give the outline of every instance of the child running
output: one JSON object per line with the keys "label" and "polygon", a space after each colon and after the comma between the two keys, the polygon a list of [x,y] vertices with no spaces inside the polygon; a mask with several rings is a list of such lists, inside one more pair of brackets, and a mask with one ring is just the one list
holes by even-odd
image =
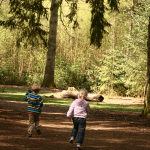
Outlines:
{"label": "child running", "polygon": [[40,95],[38,95],[39,91],[41,90],[41,86],[38,84],[34,84],[32,87],[32,91],[30,90],[27,92],[24,98],[25,101],[28,101],[28,111],[27,111],[29,115],[29,120],[28,133],[28,137],[32,137],[32,133],[34,128],[34,122],[35,124],[36,130],[39,136],[41,133],[41,132],[39,128],[39,116],[41,113],[41,109],[43,106],[43,101]]}
{"label": "child running", "polygon": [[[81,89],[79,92],[78,97],[79,98],[74,101],[73,101],[67,113],[67,118],[71,117],[72,113],[73,115],[73,120],[72,118],[74,126],[72,130],[71,136],[69,141],[72,145],[76,137],[77,136],[77,149],[80,150],[81,150],[81,148],[84,138],[85,131],[86,125],[86,121],[87,113],[89,113],[90,107],[88,103],[85,99],[87,97],[88,93],[86,89]],[[78,137],[77,135],[78,134]]]}

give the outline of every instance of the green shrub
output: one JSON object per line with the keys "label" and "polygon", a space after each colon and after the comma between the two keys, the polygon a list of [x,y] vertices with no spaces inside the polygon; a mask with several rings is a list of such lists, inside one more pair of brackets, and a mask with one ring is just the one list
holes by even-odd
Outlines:
{"label": "green shrub", "polygon": [[85,89],[90,90],[90,84],[91,84],[88,80],[87,72],[85,71],[81,71],[82,65],[80,62],[76,62],[76,64],[68,64],[70,63],[65,61],[67,60],[63,59],[59,60],[57,58],[55,68],[55,81],[57,88],[66,89],[69,87],[74,87],[78,89],[83,88],[87,88]]}

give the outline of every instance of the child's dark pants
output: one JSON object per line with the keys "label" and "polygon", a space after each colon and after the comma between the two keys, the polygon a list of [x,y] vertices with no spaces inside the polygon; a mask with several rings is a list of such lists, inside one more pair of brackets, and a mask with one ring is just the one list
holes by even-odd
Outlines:
{"label": "child's dark pants", "polygon": [[[86,118],[73,117],[74,128],[73,129],[71,134],[71,138],[72,136],[74,140],[76,137],[77,136],[77,145],[80,145],[81,146],[83,142],[84,138],[85,131],[86,125]],[[78,134],[78,136],[76,135]]]}

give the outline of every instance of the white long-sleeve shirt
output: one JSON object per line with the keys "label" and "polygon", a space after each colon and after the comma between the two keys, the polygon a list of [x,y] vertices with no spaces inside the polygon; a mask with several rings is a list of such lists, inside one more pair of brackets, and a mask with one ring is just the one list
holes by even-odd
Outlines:
{"label": "white long-sleeve shirt", "polygon": [[89,113],[90,108],[89,104],[86,100],[82,99],[77,99],[73,101],[67,113],[67,117],[70,117],[73,113],[73,117],[87,118],[85,117],[87,117],[87,113]]}

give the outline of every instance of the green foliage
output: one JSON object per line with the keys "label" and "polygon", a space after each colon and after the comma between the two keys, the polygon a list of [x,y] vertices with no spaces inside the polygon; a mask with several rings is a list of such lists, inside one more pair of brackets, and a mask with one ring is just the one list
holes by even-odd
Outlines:
{"label": "green foliage", "polygon": [[[141,6],[136,7],[133,16],[131,16],[131,11],[132,1],[122,0],[120,3],[120,13],[107,13],[107,8],[104,9],[105,13],[103,17],[103,23],[107,20],[111,25],[111,27],[105,27],[105,31],[110,33],[103,35],[100,49],[94,46],[90,46],[90,32],[91,22],[90,18],[96,19],[98,9],[100,6],[96,7],[92,14],[95,16],[91,16],[90,11],[94,9],[89,7],[93,5],[79,1],[77,7],[79,12],[74,12],[75,16],[72,21],[72,25],[76,18],[81,27],[74,30],[69,26],[63,26],[61,21],[58,22],[57,43],[55,73],[55,82],[57,88],[65,89],[69,86],[80,88],[84,87],[93,92],[103,94],[112,94],[124,96],[143,96],[146,79],[146,70],[147,48],[147,32],[148,18],[150,13],[149,8],[150,5],[148,0],[142,2]],[[0,30],[1,35],[0,40],[0,84],[31,85],[36,82],[42,83],[46,61],[46,54],[47,50],[41,45],[35,45],[35,47],[28,46],[24,49],[24,43],[21,43],[20,48],[17,48],[15,44],[16,40],[20,34],[20,30],[11,30],[1,27]],[[6,9],[10,5],[7,5],[0,10],[1,15],[0,17],[2,21],[13,15],[7,13]],[[64,14],[64,23],[68,21],[65,17],[68,13],[69,7],[62,5],[62,7]],[[49,24],[44,20],[40,21],[44,24],[40,28],[47,30]],[[93,30],[98,31],[95,25],[93,23]],[[68,2],[71,9],[72,9],[72,1]],[[111,7],[107,5],[108,8],[111,12]],[[132,23],[132,32],[131,29],[131,21]],[[97,32],[95,36],[99,36]],[[41,40],[39,36],[37,40]],[[99,22],[96,22],[100,26]],[[114,1],[109,1],[110,3]]]}
{"label": "green foliage", "polygon": [[143,2],[142,2],[141,6],[139,6],[135,7],[133,14],[132,21],[132,26],[131,31],[128,36],[126,41],[123,43],[126,43],[127,54],[125,61],[125,67],[124,67],[126,71],[126,76],[125,81],[126,79],[126,85],[128,88],[127,95],[137,96],[138,95],[143,95],[144,91],[144,87],[146,82],[146,77],[145,79],[146,74],[146,70],[147,54],[147,47],[148,31],[147,26],[148,28],[148,23],[150,11],[149,6],[150,8],[150,2],[147,0]]}
{"label": "green foliage", "polygon": [[42,84],[43,77],[43,73],[32,73],[34,72],[27,73],[26,69],[25,71],[24,69],[22,73],[20,76],[18,72],[10,70],[7,68],[0,68],[0,84],[9,85],[20,85],[18,86],[26,85],[30,86],[34,84],[34,83],[38,83]]}
{"label": "green foliage", "polygon": [[95,60],[97,61],[96,63],[92,65],[92,68],[94,73],[94,77],[95,83],[92,88],[96,93],[100,93],[111,94],[110,92],[111,90],[112,94],[116,94],[118,95],[125,96],[126,94],[126,90],[127,90],[125,86],[125,82],[123,80],[126,73],[123,68],[123,64],[124,62],[120,60],[124,58],[120,56],[118,50],[109,50],[108,49],[107,54],[103,55],[103,58],[99,60]]}
{"label": "green foliage", "polygon": [[[90,30],[91,36],[91,44],[95,45],[99,47],[101,46],[101,42],[103,38],[104,33],[107,33],[105,29],[105,27],[109,27],[110,25],[106,19],[105,20],[104,14],[107,9],[108,11],[108,9],[104,4],[104,0],[97,0],[93,1],[89,1],[90,5],[92,10],[91,11],[92,16],[91,19],[91,26]],[[118,10],[118,5],[119,1],[113,0],[108,0],[108,2],[111,8],[111,10]]]}
{"label": "green foliage", "polygon": [[43,41],[44,44],[47,48],[47,39],[45,39],[45,34],[46,36],[48,32],[47,32],[40,27],[42,27],[41,20],[42,17],[46,17],[48,20],[47,15],[47,9],[43,7],[43,4],[42,4],[44,0],[31,0],[33,1],[27,0],[10,0],[9,3],[10,9],[9,14],[11,14],[10,17],[6,20],[0,20],[0,25],[5,27],[8,28],[8,26],[11,30],[14,29],[19,29],[20,33],[17,38],[17,43],[16,41],[17,46],[21,46],[19,45],[23,42],[25,47],[30,44],[31,45],[34,47],[38,44],[39,46],[39,40]]}
{"label": "green foliage", "polygon": [[88,82],[87,77],[88,77],[85,71],[82,72],[80,69],[82,67],[82,63],[79,61],[78,61],[74,64],[68,64],[70,63],[63,59],[60,60],[56,59],[55,72],[55,80],[56,86],[57,88],[66,89],[69,87],[74,87],[78,89],[82,88],[86,88],[86,89],[90,90],[90,82]]}
{"label": "green foliage", "polygon": [[[27,0],[21,0],[23,1],[17,0],[10,0],[9,3],[10,7],[10,11],[8,12],[12,15],[6,20],[0,20],[0,25],[6,27],[10,27],[10,29],[18,29],[20,30],[20,34],[17,40],[17,46],[20,46],[20,44],[23,40],[25,46],[27,46],[27,44],[34,46],[38,44],[39,44],[39,37],[43,42],[46,47],[47,45],[47,39],[44,37],[46,36],[48,32],[47,31],[42,29],[41,17],[45,17],[48,21],[47,14],[47,10],[43,5],[44,0],[31,0],[33,1]],[[92,15],[91,20],[91,44],[95,45],[99,47],[101,46],[101,42],[103,37],[103,34],[107,32],[105,30],[104,28],[110,25],[107,21],[104,16],[105,11],[109,9],[105,6],[104,0],[103,1],[97,0],[94,1],[86,1],[90,3],[90,4],[92,11],[91,10]],[[71,1],[69,0],[67,1],[70,5],[70,11],[66,17],[68,17],[70,23],[73,23],[73,27],[74,29],[79,26],[79,24],[77,18],[77,9],[78,1]],[[111,11],[116,10],[118,11],[118,8],[119,0],[108,0],[108,3],[111,9]],[[62,4],[62,0],[57,4],[61,5]]]}
{"label": "green foliage", "polygon": [[18,33],[17,29],[16,32],[12,31],[6,30],[5,31],[3,27],[0,27],[1,38],[1,42],[0,63],[0,84],[23,85],[32,85],[32,84],[37,82],[41,83],[43,79],[44,68],[45,64],[45,58],[46,50],[42,47],[38,47],[40,48],[34,47],[34,48],[29,46],[26,48],[25,49],[23,45],[20,46],[20,48],[17,48],[15,44]]}
{"label": "green foliage", "polygon": [[27,77],[25,73],[23,73],[21,77],[18,75],[18,73],[8,70],[10,69],[4,68],[0,68],[0,84],[11,85],[21,85],[19,86],[23,85],[27,85]]}
{"label": "green foliage", "polygon": [[108,0],[108,3],[112,11],[113,10],[119,11],[118,6],[120,0]]}
{"label": "green foliage", "polygon": [[74,29],[78,27],[79,25],[78,21],[77,18],[78,20],[77,11],[77,2],[78,0],[74,1],[71,1],[70,4],[70,8],[69,6],[70,11],[69,14],[66,15],[66,16],[69,20],[69,24],[73,23],[71,24],[73,24],[72,28]]}

